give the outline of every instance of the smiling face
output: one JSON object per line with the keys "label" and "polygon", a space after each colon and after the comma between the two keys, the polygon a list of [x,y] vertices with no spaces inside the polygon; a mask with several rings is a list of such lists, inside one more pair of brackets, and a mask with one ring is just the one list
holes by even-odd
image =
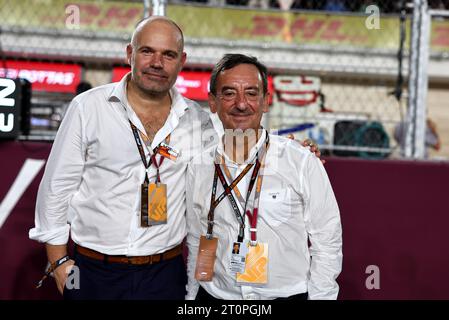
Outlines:
{"label": "smiling face", "polygon": [[250,129],[259,130],[262,114],[268,111],[268,93],[264,95],[262,78],[256,66],[245,63],[220,72],[217,77],[216,90],[216,95],[209,93],[209,104],[212,112],[217,113],[223,125],[224,129],[239,129],[244,131]]}
{"label": "smiling face", "polygon": [[150,95],[161,96],[166,95],[175,82],[186,60],[186,55],[183,51],[183,42],[181,33],[175,26],[168,21],[161,19],[154,19],[147,22],[138,28],[133,37],[132,43],[127,46],[127,57],[132,69],[132,76],[131,81],[142,91]]}

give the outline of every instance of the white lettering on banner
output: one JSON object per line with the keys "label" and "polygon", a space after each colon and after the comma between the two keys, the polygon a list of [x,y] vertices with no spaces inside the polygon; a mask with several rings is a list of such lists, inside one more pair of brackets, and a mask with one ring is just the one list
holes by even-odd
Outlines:
{"label": "white lettering on banner", "polygon": [[178,76],[176,83],[177,86],[180,86],[192,88],[197,88],[201,87],[201,81],[199,80],[190,80],[186,79],[182,76]]}
{"label": "white lettering on banner", "polygon": [[4,68],[0,68],[0,76],[5,76],[9,78],[22,78],[26,79],[32,83],[45,83],[51,85],[65,85],[67,86],[72,84],[75,78],[75,74],[72,72],[63,72],[40,70],[35,70],[23,69],[19,70],[15,69],[7,69],[7,73]]}
{"label": "white lettering on banner", "polygon": [[3,107],[11,107],[15,106],[15,100],[12,98],[6,98],[10,95],[13,94],[16,88],[16,84],[13,80],[9,79],[0,79],[0,87],[4,87],[4,89],[0,90],[0,106]]}
{"label": "white lettering on banner", "polygon": [[46,160],[26,159],[26,160],[21,169],[13,184],[7,193],[0,205],[0,229],[25,191],[34,179],[45,163]]}
{"label": "white lettering on banner", "polygon": [[28,80],[32,83],[46,83],[50,85],[68,85],[72,84],[75,76],[74,73],[68,72],[45,71],[31,70],[24,69],[19,71],[19,78],[24,78]]}
{"label": "white lettering on banner", "polygon": [[186,94],[189,88],[200,88],[202,83],[201,82],[200,80],[189,80],[180,75],[177,79],[175,85],[177,86],[176,87],[181,94]]}
{"label": "white lettering on banner", "polygon": [[[16,91],[16,84],[13,80],[0,78],[0,87],[3,87],[0,90],[0,109],[1,107],[0,114],[0,132],[11,132],[14,128],[14,115],[9,107],[15,107],[15,98],[7,98]],[[6,107],[8,111],[4,111],[2,107]]]}
{"label": "white lettering on banner", "polygon": [[14,126],[14,114],[10,114],[12,113],[8,114],[8,118],[6,120],[6,115],[4,114],[0,114],[0,132],[10,132],[13,130]]}

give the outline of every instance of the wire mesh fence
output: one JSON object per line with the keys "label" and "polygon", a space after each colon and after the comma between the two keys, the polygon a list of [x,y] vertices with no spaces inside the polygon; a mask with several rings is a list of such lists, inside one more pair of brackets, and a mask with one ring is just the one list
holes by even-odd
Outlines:
{"label": "wire mesh fence", "polygon": [[[400,1],[326,1],[292,0],[264,1],[209,0],[205,1],[169,1],[165,13],[180,25],[185,35],[188,58],[183,77],[177,84],[186,95],[192,94],[193,87],[204,92],[191,96],[207,109],[207,79],[212,66],[225,53],[238,52],[256,56],[269,67],[272,98],[269,112],[264,119],[265,125],[281,134],[293,133],[300,139],[310,137],[318,142],[322,150],[334,155],[381,158],[397,156],[400,139],[395,138],[395,128],[405,121],[410,32],[410,9],[405,10]],[[76,93],[76,86],[83,81],[95,86],[118,80],[128,68],[125,62],[125,49],[135,25],[144,15],[143,1],[0,0],[0,7],[2,63],[0,67],[0,76],[19,76],[27,78],[33,83],[33,101],[31,112],[35,115],[32,133],[54,133],[62,116],[64,106]],[[449,75],[441,66],[449,61],[448,22],[445,17],[432,23],[431,56],[430,68],[435,69],[430,79],[442,79],[440,83],[447,81]],[[445,2],[429,3],[434,8],[444,8]],[[436,100],[431,87],[428,97],[431,105]],[[444,85],[434,94],[446,93]]]}
{"label": "wire mesh fence", "polygon": [[[431,31],[430,38],[431,47],[430,54],[429,73],[431,79],[426,101],[428,113],[427,114],[428,125],[426,129],[426,145],[431,158],[444,159],[449,158],[449,92],[447,76],[447,72],[449,69],[449,53],[448,49],[449,43],[449,1],[428,1],[431,8]],[[437,134],[437,139],[434,138]]]}

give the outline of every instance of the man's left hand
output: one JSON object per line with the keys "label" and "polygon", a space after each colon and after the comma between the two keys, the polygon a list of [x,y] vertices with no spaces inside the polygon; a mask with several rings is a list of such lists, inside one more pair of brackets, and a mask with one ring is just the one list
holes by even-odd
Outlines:
{"label": "man's left hand", "polygon": [[[319,157],[321,157],[321,153],[318,147],[318,146],[313,140],[309,139],[305,139],[305,140],[301,142],[302,141],[297,140],[301,145],[305,147],[309,147],[309,149],[314,155],[319,158],[324,165],[326,161],[322,159]],[[286,136],[290,139],[296,140],[293,134],[290,134]]]}

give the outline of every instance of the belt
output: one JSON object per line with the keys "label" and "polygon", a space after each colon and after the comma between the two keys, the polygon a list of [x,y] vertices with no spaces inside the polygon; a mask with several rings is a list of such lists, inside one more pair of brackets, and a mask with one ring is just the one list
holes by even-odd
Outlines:
{"label": "belt", "polygon": [[76,252],[82,255],[96,260],[100,260],[105,262],[126,264],[137,265],[154,264],[162,261],[172,259],[178,256],[182,253],[183,249],[182,243],[175,247],[164,252],[163,253],[145,256],[136,256],[114,255],[106,255],[88,248],[83,247],[78,245],[77,244],[75,248]]}

